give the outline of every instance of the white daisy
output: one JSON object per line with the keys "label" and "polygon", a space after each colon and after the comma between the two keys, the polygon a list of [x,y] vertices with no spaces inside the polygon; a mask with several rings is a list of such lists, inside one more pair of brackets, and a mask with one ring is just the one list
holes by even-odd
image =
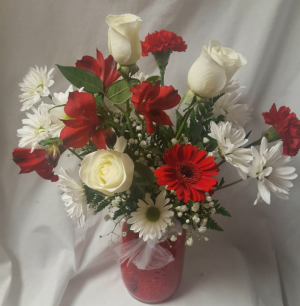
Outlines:
{"label": "white daisy", "polygon": [[263,136],[259,154],[255,147],[251,147],[252,152],[253,156],[253,161],[252,165],[249,170],[249,177],[257,178],[258,182],[258,193],[257,198],[254,204],[257,204],[260,197],[268,204],[270,204],[270,194],[271,190],[277,197],[284,199],[288,199],[289,190],[293,185],[290,180],[294,179],[298,176],[295,172],[295,167],[282,166],[291,160],[291,157],[282,155],[282,141],[279,142],[274,146],[270,149],[268,149],[268,144],[267,139]]}
{"label": "white daisy", "polygon": [[48,88],[54,84],[52,73],[54,69],[53,67],[47,74],[47,66],[43,69],[42,67],[38,68],[36,65],[36,68],[30,68],[29,72],[25,76],[22,83],[19,84],[23,93],[19,96],[20,100],[23,104],[21,111],[27,110],[31,108],[33,104],[34,104],[40,101],[42,96],[47,96],[51,93]]}
{"label": "white daisy", "polygon": [[32,149],[31,152],[39,146],[39,142],[49,137],[49,127],[51,122],[49,114],[47,108],[43,103],[37,108],[31,107],[34,114],[26,113],[27,119],[23,119],[22,122],[24,126],[20,129],[17,130],[17,136],[21,138],[19,142],[19,148],[25,148],[29,147]]}
{"label": "white daisy", "polygon": [[240,93],[233,92],[232,94],[228,93],[223,96],[217,100],[213,107],[213,117],[217,118],[220,115],[224,116],[224,121],[232,122],[238,126],[243,126],[251,120],[250,116],[254,109],[248,107],[246,104],[235,104],[242,98]]}
{"label": "white daisy", "polygon": [[210,128],[211,128],[211,132],[209,136],[217,140],[220,154],[225,158],[225,160],[235,167],[242,179],[246,179],[249,171],[248,167],[249,162],[253,159],[251,153],[251,149],[241,148],[241,146],[245,145],[248,141],[248,139],[245,139],[245,132],[243,128],[236,129],[231,122],[221,122],[217,125],[215,122],[211,121]]}
{"label": "white daisy", "polygon": [[146,203],[140,199],[137,203],[139,207],[137,211],[132,213],[132,217],[128,221],[129,224],[132,224],[131,228],[135,233],[139,232],[139,237],[143,237],[144,242],[149,239],[160,239],[163,233],[167,227],[170,222],[171,224],[171,218],[175,213],[169,209],[174,205],[167,205],[171,199],[165,198],[166,194],[166,189],[157,196],[155,204],[153,202],[148,192],[145,196]]}
{"label": "white daisy", "polygon": [[71,92],[73,92],[73,87],[74,86],[70,85],[66,92],[54,93],[53,98],[52,100],[54,104],[52,105],[48,105],[49,113],[50,113],[50,117],[53,123],[49,128],[50,134],[51,132],[52,137],[60,137],[61,130],[65,127],[65,125],[61,119],[66,120],[64,119],[69,119],[64,110],[64,105],[67,103],[70,91]]}
{"label": "white daisy", "polygon": [[74,220],[78,222],[78,227],[83,227],[85,223],[87,212],[87,199],[84,188],[82,183],[80,183],[73,179],[67,170],[61,168],[59,176],[59,183],[58,187],[63,191],[62,199],[65,203],[66,210],[68,214],[68,216]]}

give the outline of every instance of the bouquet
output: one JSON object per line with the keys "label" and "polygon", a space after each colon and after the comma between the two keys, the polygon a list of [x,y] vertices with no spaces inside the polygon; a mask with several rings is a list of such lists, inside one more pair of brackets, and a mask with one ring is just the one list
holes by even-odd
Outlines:
{"label": "bouquet", "polygon": [[[259,189],[254,204],[262,201],[270,205],[272,195],[287,200],[290,189],[293,185],[291,181],[296,178],[295,168],[285,165],[298,153],[300,146],[300,122],[295,114],[286,105],[279,108],[275,105],[261,115],[268,127],[253,143],[248,143],[249,133],[242,128],[250,121],[252,109],[245,104],[240,103],[239,82],[233,78],[237,70],[248,63],[244,56],[214,40],[210,41],[208,46],[202,45],[201,53],[190,69],[187,78],[189,89],[182,97],[173,86],[164,84],[168,63],[173,52],[186,52],[187,46],[182,37],[165,30],[149,34],[140,42],[138,34],[142,21],[138,16],[127,14],[118,16],[107,15],[109,55],[106,59],[100,51],[96,50],[96,57],[84,56],[71,67],[57,65],[58,69],[71,84],[65,92],[50,94],[50,88],[53,84],[53,69],[41,68],[31,68],[20,85],[22,92],[20,98],[27,118],[22,121],[23,127],[18,130],[19,146],[13,153],[13,160],[21,169],[21,173],[35,172],[44,179],[58,183],[68,215],[81,227],[85,225],[88,209],[95,214],[106,209],[104,220],[115,222],[115,228],[110,234],[109,245],[114,243],[116,225],[127,222],[127,230],[122,232],[123,237],[131,231],[138,234],[140,239],[157,243],[167,239],[174,241],[186,230],[186,245],[191,246],[196,239],[207,238],[203,236],[207,229],[223,231],[214,219],[215,213],[230,217],[230,214],[217,200],[217,191],[234,185],[250,178]],[[151,53],[154,57],[160,73],[150,76],[139,73],[138,61]],[[60,156],[67,153],[78,158],[80,180],[75,179],[67,165],[56,169]],[[227,182],[220,173],[221,165],[226,162],[231,164],[242,178],[234,182]],[[176,123],[172,122],[166,111],[172,109],[176,114]]]}

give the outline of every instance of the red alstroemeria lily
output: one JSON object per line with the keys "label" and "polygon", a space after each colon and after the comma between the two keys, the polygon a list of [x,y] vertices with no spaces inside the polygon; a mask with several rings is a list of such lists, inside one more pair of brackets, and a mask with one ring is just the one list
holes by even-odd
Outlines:
{"label": "red alstroemeria lily", "polygon": [[64,108],[66,115],[71,119],[67,120],[63,120],[64,124],[66,125],[61,132],[60,137],[63,142],[64,146],[67,148],[71,147],[76,148],[80,148],[87,144],[88,141],[92,138],[93,142],[94,142],[98,149],[106,149],[105,138],[105,134],[111,133],[108,131],[103,131],[103,124],[100,117],[95,113],[97,105],[96,106],[96,101],[92,94],[81,92],[76,91],[70,93],[68,100]]}
{"label": "red alstroemeria lily", "polygon": [[178,105],[181,99],[180,95],[176,91],[173,86],[160,86],[158,81],[154,87],[150,82],[145,81],[129,89],[133,94],[131,100],[136,109],[138,113],[144,116],[146,122],[147,128],[147,133],[154,133],[156,129],[153,123],[154,122],[159,124],[172,126],[173,125],[168,115],[164,111],[172,108]]}
{"label": "red alstroemeria lily", "polygon": [[104,91],[114,82],[120,77],[120,75],[117,70],[117,64],[114,60],[112,56],[110,55],[105,59],[104,60],[103,54],[99,51],[97,49],[97,57],[96,59],[90,56],[86,56],[82,57],[82,59],[77,61],[75,65],[80,68],[93,72],[95,74],[102,80],[103,84],[103,89]]}
{"label": "red alstroemeria lily", "polygon": [[16,164],[21,168],[20,174],[23,173],[28,173],[36,171],[38,175],[44,179],[52,181],[50,182],[55,182],[59,179],[57,175],[54,175],[53,170],[57,163],[54,165],[49,163],[46,156],[46,149],[36,149],[30,154],[31,149],[24,149],[16,148],[13,152],[13,159]]}

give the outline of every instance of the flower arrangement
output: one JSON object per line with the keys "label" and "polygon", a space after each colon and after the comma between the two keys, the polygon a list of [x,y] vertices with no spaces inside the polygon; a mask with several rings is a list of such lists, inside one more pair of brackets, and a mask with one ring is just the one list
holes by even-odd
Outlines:
{"label": "flower arrangement", "polygon": [[[110,55],[106,58],[97,49],[95,57],[85,56],[71,67],[57,65],[58,69],[71,84],[65,92],[50,94],[50,88],[53,84],[53,69],[31,68],[20,85],[23,92],[20,96],[22,104],[21,111],[27,111],[22,128],[18,130],[19,146],[13,153],[13,160],[21,169],[21,173],[35,172],[44,179],[58,183],[68,215],[77,222],[79,227],[84,227],[89,209],[95,214],[106,209],[105,221],[112,221],[117,225],[123,222],[128,222],[128,230],[123,232],[123,236],[132,231],[145,241],[162,241],[170,231],[170,240],[175,241],[182,233],[181,228],[187,230],[186,245],[192,245],[195,238],[208,240],[203,235],[207,229],[223,231],[214,219],[215,214],[230,216],[229,212],[215,199],[215,192],[247,179],[254,179],[258,187],[257,197],[254,204],[261,200],[270,205],[272,194],[283,199],[288,199],[289,190],[293,185],[291,181],[296,178],[295,169],[286,165],[300,150],[300,119],[285,105],[278,109],[274,103],[269,112],[262,113],[266,124],[271,125],[256,142],[248,144],[249,134],[242,127],[251,120],[252,109],[245,104],[240,104],[239,84],[233,78],[237,70],[248,63],[244,56],[214,40],[210,41],[209,46],[202,45],[202,52],[190,69],[187,78],[189,90],[181,97],[172,85],[165,85],[166,69],[172,52],[186,52],[187,46],[182,38],[174,33],[164,30],[147,35],[144,41],[140,42],[138,34],[142,21],[138,16],[127,14],[118,16],[109,15],[106,20],[108,25],[108,47]],[[61,155],[67,152],[77,157],[79,162],[79,180],[64,166],[58,174],[53,173]],[[138,74],[139,69],[137,63],[141,56],[148,56],[152,53],[161,75],[146,76],[142,73]],[[220,166],[226,162],[234,166],[242,179],[226,184],[220,173]],[[176,108],[176,125],[172,122],[166,111]],[[112,230],[108,244],[113,244],[113,237],[119,235]],[[179,229],[174,233],[175,223],[179,224]],[[272,148],[267,143],[278,141]]]}

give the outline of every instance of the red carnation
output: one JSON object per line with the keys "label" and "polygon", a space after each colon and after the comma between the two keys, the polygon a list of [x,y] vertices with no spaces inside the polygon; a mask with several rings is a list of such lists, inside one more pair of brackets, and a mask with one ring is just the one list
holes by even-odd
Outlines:
{"label": "red carnation", "polygon": [[142,56],[147,56],[150,51],[153,55],[153,52],[158,51],[162,51],[166,52],[170,51],[171,53],[174,51],[180,52],[184,52],[187,48],[186,44],[183,40],[181,36],[179,36],[172,32],[164,30],[160,30],[162,31],[155,31],[154,33],[150,34],[147,35],[144,42],[141,42],[142,46]]}
{"label": "red carnation", "polygon": [[212,176],[218,175],[219,169],[214,161],[214,157],[206,157],[208,153],[204,150],[199,151],[196,146],[188,145],[184,146],[176,143],[173,148],[168,149],[163,156],[166,165],[162,165],[160,169],[157,169],[154,173],[158,179],[157,183],[160,185],[168,185],[167,190],[176,190],[177,196],[179,199],[183,199],[186,203],[190,200],[197,202],[205,200],[206,197],[205,192],[213,192],[213,187],[217,187],[218,180]]}
{"label": "red carnation", "polygon": [[85,56],[80,60],[75,63],[76,67],[85,69],[94,73],[95,74],[102,80],[104,88],[104,92],[108,87],[120,77],[120,75],[117,70],[117,64],[114,60],[112,56],[110,55],[104,60],[103,54],[99,51],[97,49],[97,59],[94,58],[90,56]]}
{"label": "red carnation", "polygon": [[164,125],[173,125],[168,115],[164,111],[172,108],[178,105],[181,99],[180,95],[176,91],[173,86],[160,86],[158,81],[154,87],[150,82],[145,81],[133,87],[129,90],[134,93],[131,98],[132,102],[139,114],[143,115],[145,119],[148,133],[154,133],[156,129],[153,122]]}
{"label": "red carnation", "polygon": [[295,113],[289,113],[291,112],[290,108],[283,106],[277,110],[275,103],[274,103],[271,108],[269,112],[262,113],[265,120],[265,123],[273,126],[279,134],[283,142],[283,155],[295,156],[298,152],[300,148],[300,120],[298,120]]}
{"label": "red carnation", "polygon": [[53,168],[57,165],[50,164],[46,156],[46,149],[36,149],[30,154],[31,149],[22,149],[16,148],[18,149],[14,149],[13,155],[13,159],[16,164],[21,168],[20,174],[23,173],[28,173],[36,171],[38,175],[47,180],[51,180],[52,183],[58,181],[58,176],[53,174]]}
{"label": "red carnation", "polygon": [[70,117],[70,120],[63,120],[64,124],[66,125],[61,132],[60,137],[64,144],[66,148],[72,147],[75,148],[80,148],[87,144],[91,137],[93,141],[98,149],[106,149],[105,138],[105,134],[110,133],[110,131],[104,131],[102,127],[103,123],[101,122],[101,118],[95,113],[97,105],[96,106],[96,101],[92,94],[88,93],[75,91],[70,93],[68,100],[64,109],[67,116]]}

